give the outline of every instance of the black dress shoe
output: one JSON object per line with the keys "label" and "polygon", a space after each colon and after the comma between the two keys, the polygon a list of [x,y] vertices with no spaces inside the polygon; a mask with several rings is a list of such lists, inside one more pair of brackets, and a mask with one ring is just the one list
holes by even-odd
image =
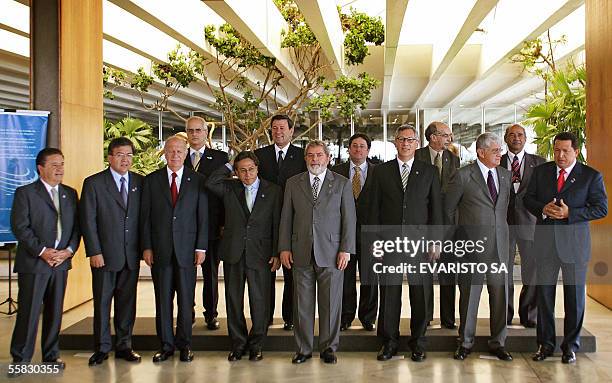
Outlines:
{"label": "black dress shoe", "polygon": [[455,329],[458,327],[454,324],[456,323],[442,323],[441,326],[447,329]]}
{"label": "black dress shoe", "polygon": [[263,355],[261,350],[251,350],[249,353],[249,360],[252,361],[259,361],[263,359]]}
{"label": "black dress shoe", "polygon": [[246,351],[242,350],[233,350],[235,351],[231,351],[228,356],[228,361],[232,362],[237,361],[242,359],[242,355],[243,357],[246,353]]}
{"label": "black dress shoe", "polygon": [[294,325],[291,323],[285,322],[283,326],[283,330],[288,331],[292,331],[294,329]]}
{"label": "black dress shoe", "polygon": [[329,364],[336,364],[337,362],[337,358],[334,352],[331,348],[329,348],[320,353],[320,359],[322,359],[324,363]]}
{"label": "black dress shoe", "polygon": [[576,356],[574,352],[572,351],[564,351],[561,359],[562,363],[567,364],[572,364],[576,362]]}
{"label": "black dress shoe", "polygon": [[367,331],[374,331],[375,329],[375,324],[371,322],[362,322],[362,324],[363,328]]}
{"label": "black dress shoe", "polygon": [[108,353],[98,351],[93,353],[89,359],[89,363],[88,361],[89,366],[93,366],[96,365],[101,364],[106,360],[108,359]]}
{"label": "black dress shoe", "polygon": [[465,360],[471,352],[471,350],[462,346],[459,346],[455,352],[453,356],[454,359],[459,360]]}
{"label": "black dress shoe", "polygon": [[210,320],[206,320],[206,326],[208,330],[215,330],[219,329],[220,325],[219,320],[218,322],[217,318],[213,318]]}
{"label": "black dress shoe", "polygon": [[295,364],[301,364],[305,362],[313,356],[311,354],[307,355],[298,353],[296,353],[292,359],[292,363]]}
{"label": "black dress shoe", "polygon": [[349,326],[350,328],[350,323],[342,323],[340,327],[340,331],[344,331],[348,330]]}
{"label": "black dress shoe", "polygon": [[390,345],[384,345],[380,350],[377,355],[377,360],[382,361],[386,361],[390,359],[397,354],[397,348],[389,346]]}
{"label": "black dress shoe", "polygon": [[193,361],[194,357],[194,354],[190,348],[191,347],[187,347],[180,350],[180,361],[185,362],[189,362]]}
{"label": "black dress shoe", "polygon": [[174,355],[174,351],[165,351],[161,350],[157,352],[156,352],[153,357],[153,362],[158,363],[156,362],[161,362],[166,360]]}
{"label": "black dress shoe", "polygon": [[525,322],[521,322],[521,325],[525,327],[526,328],[535,328],[536,326],[536,322],[534,321],[527,321]]}
{"label": "black dress shoe", "polygon": [[532,360],[535,361],[543,361],[549,357],[553,356],[553,350],[550,349],[542,345],[540,345],[537,352],[533,355]]}
{"label": "black dress shoe", "polygon": [[141,361],[141,357],[142,356],[130,349],[125,349],[127,350],[120,350],[115,352],[115,358],[118,359],[124,359],[125,361],[132,362],[139,362]]}
{"label": "black dress shoe", "polygon": [[496,356],[499,359],[503,361],[512,361],[513,359],[510,353],[506,351],[503,347],[499,347],[499,348],[490,351],[491,354]]}
{"label": "black dress shoe", "polygon": [[426,359],[426,354],[424,350],[416,350],[411,352],[411,359],[415,362],[421,362]]}
{"label": "black dress shoe", "polygon": [[66,366],[66,363],[60,358],[55,358],[57,359],[47,360],[43,360],[43,363],[46,364],[56,365],[58,366],[60,370],[64,370]]}

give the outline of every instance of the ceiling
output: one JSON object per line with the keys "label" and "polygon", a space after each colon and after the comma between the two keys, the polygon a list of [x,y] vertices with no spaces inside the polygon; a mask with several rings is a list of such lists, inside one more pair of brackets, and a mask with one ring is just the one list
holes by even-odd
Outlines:
{"label": "ceiling", "polygon": [[[559,63],[571,58],[578,62],[584,61],[585,14],[582,0],[337,0],[295,0],[321,45],[331,68],[330,76],[353,75],[365,71],[382,82],[374,92],[367,109],[387,109],[500,107],[514,105],[524,106],[536,101],[543,88],[543,82],[522,70],[521,64],[512,64],[509,58],[519,51],[524,40],[539,37],[549,31],[553,39],[565,35],[568,42],[554,51]],[[280,33],[286,24],[271,0],[173,0],[172,9],[168,9],[168,2],[161,0],[103,0],[103,61],[107,65],[134,73],[140,65],[149,69],[152,62],[164,62],[167,53],[178,44],[196,50],[207,57],[212,57],[214,50],[203,41],[203,25],[229,22],[256,47],[266,54],[276,57],[278,67],[284,74],[285,99],[294,92],[297,76],[285,49],[280,48]],[[0,0],[0,86],[0,108],[27,109],[29,100],[29,1]],[[381,17],[386,27],[385,43],[381,46],[369,46],[370,54],[362,65],[350,67],[343,63],[342,33],[335,8],[336,4],[348,12],[351,7]],[[202,80],[179,92],[172,100],[173,109],[186,115],[190,111],[200,111],[217,120],[221,117],[211,106],[213,98]],[[156,113],[143,113],[139,97],[127,89],[115,89],[115,100],[105,100],[105,112],[111,117],[133,113],[149,120],[157,120]],[[249,80],[251,86],[257,86],[258,74],[250,73]],[[174,116],[164,116],[164,124],[181,121]]]}

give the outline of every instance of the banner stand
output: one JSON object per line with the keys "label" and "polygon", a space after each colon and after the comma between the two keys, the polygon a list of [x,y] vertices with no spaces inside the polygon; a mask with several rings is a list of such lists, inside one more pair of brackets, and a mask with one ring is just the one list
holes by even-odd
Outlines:
{"label": "banner stand", "polygon": [[[13,251],[17,246],[14,244],[7,244],[6,246],[8,250],[8,298],[4,301],[0,303],[0,306],[7,305],[8,311],[0,311],[0,313],[10,316],[18,312],[18,302],[12,298],[12,255]],[[0,246],[4,247],[5,243],[0,243]]]}

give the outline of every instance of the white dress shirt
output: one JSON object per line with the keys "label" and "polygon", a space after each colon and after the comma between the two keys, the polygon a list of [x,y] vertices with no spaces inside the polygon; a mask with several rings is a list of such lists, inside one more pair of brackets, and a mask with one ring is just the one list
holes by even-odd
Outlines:
{"label": "white dress shirt", "polygon": [[[183,173],[184,169],[184,165],[179,170],[175,172],[173,172],[177,174],[176,180],[177,192],[180,192],[180,187]],[[172,175],[173,171],[168,167],[166,167],[167,169],[167,173],[169,185],[169,187],[171,187],[172,181]]]}
{"label": "white dress shirt", "polygon": [[325,169],[321,174],[317,175],[315,175],[309,172],[309,174],[311,189],[312,189],[314,181],[314,178],[317,177],[319,178],[319,183],[317,192],[317,196],[320,196],[320,193],[322,186],[324,180],[326,175],[327,169]]}
{"label": "white dress shirt", "polygon": [[481,172],[482,175],[485,181],[485,184],[487,184],[488,176],[490,170],[492,173],[497,193],[499,194],[499,182],[497,172],[495,168],[489,168],[482,163],[479,159],[477,159],[477,163]]}
{"label": "white dress shirt", "polygon": [[128,172],[124,175],[122,175],[117,172],[111,168],[109,167],[110,170],[113,178],[117,187],[120,192],[121,188],[121,178],[122,176],[125,180],[126,184],[125,185],[126,190],[127,190],[129,183],[129,172]]}
{"label": "white dress shirt", "polygon": [[[519,170],[521,181],[521,183],[523,178],[524,172],[524,159],[525,151],[523,150],[516,155],[508,150],[507,154],[508,158],[507,169],[511,171],[512,173],[512,163],[514,159],[515,155],[516,156],[520,166]],[[515,193],[518,192],[519,186],[520,188],[520,183],[513,183],[513,186]]]}
{"label": "white dress shirt", "polygon": [[[409,174],[411,170],[414,162],[414,157],[413,157],[405,163],[408,165],[408,168]],[[400,176],[400,178],[403,170],[403,166],[404,162],[403,162],[398,158],[396,158],[398,163]]]}

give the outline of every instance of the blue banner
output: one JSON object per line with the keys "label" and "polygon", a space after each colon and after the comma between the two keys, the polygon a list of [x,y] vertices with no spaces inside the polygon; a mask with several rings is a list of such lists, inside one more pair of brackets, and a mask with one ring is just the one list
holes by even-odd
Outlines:
{"label": "blue banner", "polygon": [[35,161],[37,154],[46,144],[48,113],[44,112],[20,111],[16,112],[0,112],[0,243],[12,242],[16,241],[10,227],[10,216],[14,193],[16,188],[33,182],[38,178]]}

